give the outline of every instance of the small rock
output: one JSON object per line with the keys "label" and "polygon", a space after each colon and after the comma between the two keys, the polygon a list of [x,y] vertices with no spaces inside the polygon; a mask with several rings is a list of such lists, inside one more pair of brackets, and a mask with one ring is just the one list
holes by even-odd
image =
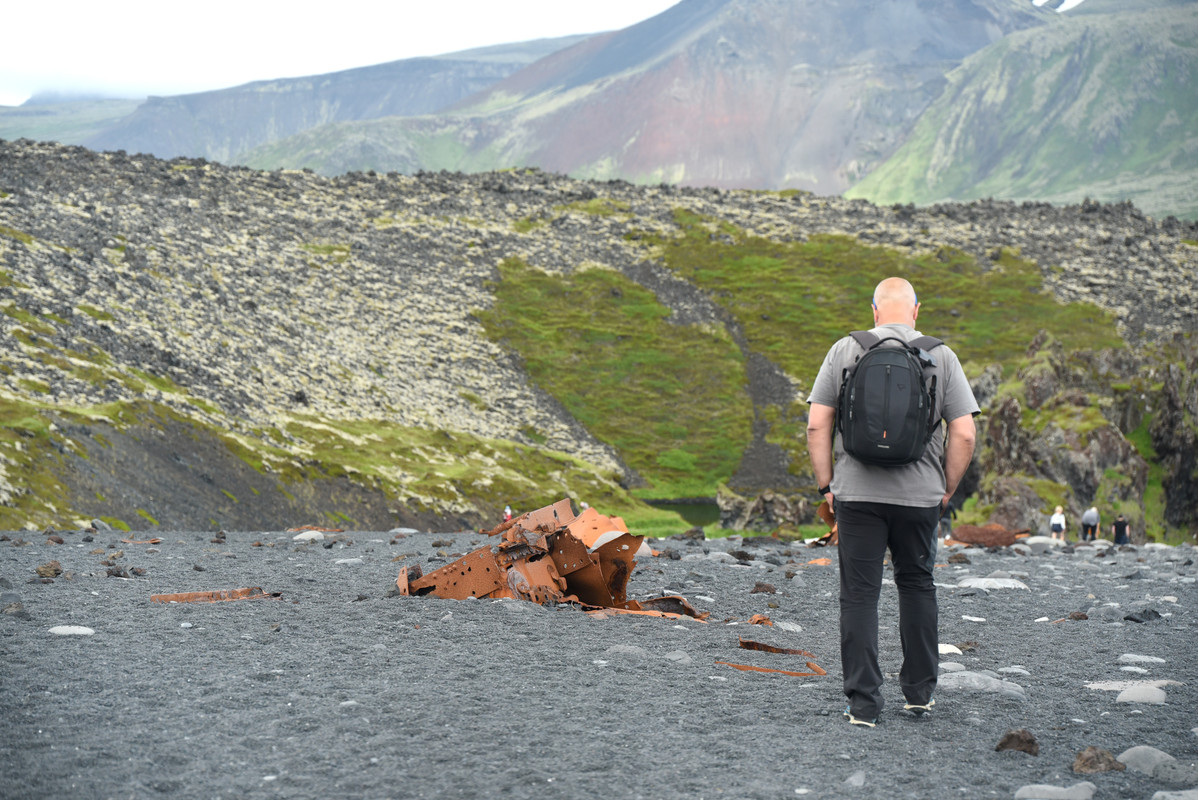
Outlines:
{"label": "small rock", "polygon": [[665,659],[679,664],[686,665],[692,663],[692,659],[685,651],[678,650],[668,652],[664,656]]}
{"label": "small rock", "polygon": [[1167,696],[1164,690],[1154,686],[1135,686],[1122,690],[1116,698],[1116,703],[1138,703],[1162,705],[1166,702]]}
{"label": "small rock", "polygon": [[1072,769],[1075,773],[1084,774],[1092,774],[1113,771],[1122,771],[1126,769],[1126,765],[1117,760],[1110,751],[1093,746],[1088,746],[1076,756]]}
{"label": "small rock", "polygon": [[1122,619],[1135,623],[1143,623],[1161,619],[1160,613],[1150,608],[1126,614]]}
{"label": "small rock", "polygon": [[37,575],[43,578],[52,578],[61,575],[63,570],[60,561],[53,560],[36,568]]}
{"label": "small rock", "polygon": [[84,626],[64,625],[49,628],[49,632],[56,635],[75,635],[90,636],[96,632],[92,629]]}
{"label": "small rock", "polygon": [[1078,611],[1073,611],[1068,614],[1067,617],[1069,620],[1078,621],[1084,621],[1089,619],[1089,615],[1084,612]]}
{"label": "small rock", "polygon": [[951,564],[970,564],[972,563],[966,555],[962,553],[954,553],[948,557],[947,562]]}
{"label": "small rock", "polygon": [[1153,794],[1151,800],[1198,800],[1198,788],[1179,791],[1159,791]]}
{"label": "small rock", "polygon": [[1097,788],[1095,784],[1088,782],[1082,782],[1066,788],[1040,784],[1026,785],[1017,790],[1015,794],[1015,800],[1091,800]]}
{"label": "small rock", "polygon": [[323,532],[315,531],[307,531],[298,534],[293,537],[293,541],[307,542],[312,541],[322,541],[325,537]]}
{"label": "small rock", "polygon": [[995,751],[1016,750],[1036,757],[1039,753],[1039,742],[1032,733],[1026,729],[1015,729],[1006,732],[995,747]]}
{"label": "small rock", "polygon": [[857,788],[864,786],[866,779],[865,770],[859,770],[850,775],[844,782],[845,785]]}
{"label": "small rock", "polygon": [[771,584],[758,581],[750,592],[752,594],[761,593],[776,594],[776,588]]}
{"label": "small rock", "polygon": [[1120,656],[1117,660],[1119,664],[1133,664],[1156,663],[1166,663],[1165,659],[1159,657],[1127,653]]}
{"label": "small rock", "polygon": [[1127,769],[1137,772],[1152,775],[1161,764],[1177,761],[1172,755],[1153,747],[1141,745],[1132,747],[1126,750],[1118,756],[1118,761],[1125,765]]}

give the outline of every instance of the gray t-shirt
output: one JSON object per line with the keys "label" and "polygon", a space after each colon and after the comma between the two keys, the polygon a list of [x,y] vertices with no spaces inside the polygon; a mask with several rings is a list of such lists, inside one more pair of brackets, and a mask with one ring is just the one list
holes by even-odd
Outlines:
{"label": "gray t-shirt", "polygon": [[[946,489],[943,461],[946,432],[944,426],[933,435],[920,461],[905,466],[888,467],[865,464],[844,452],[840,435],[835,435],[834,456],[835,465],[831,488],[837,500],[882,503],[915,507],[936,507],[942,499]],[[930,351],[937,365],[924,371],[927,380],[936,375],[936,402],[946,423],[966,415],[977,415],[980,410],[957,357],[949,347],[942,345]],[[849,335],[834,344],[826,356],[808,398],[808,402],[836,408],[844,370],[853,366],[864,350]],[[871,330],[878,338],[897,337],[909,342],[923,334],[904,324],[887,324]],[[892,341],[881,346],[896,346]]]}

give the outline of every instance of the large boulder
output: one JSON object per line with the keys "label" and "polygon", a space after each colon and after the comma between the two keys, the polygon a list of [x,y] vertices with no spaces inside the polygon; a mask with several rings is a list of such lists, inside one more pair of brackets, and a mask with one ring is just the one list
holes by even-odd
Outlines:
{"label": "large boulder", "polygon": [[1085,508],[1096,504],[1106,520],[1121,511],[1135,523],[1143,518],[1143,498],[1149,467],[1118,426],[1118,415],[1109,412],[1109,402],[1099,393],[1100,385],[1113,381],[1111,370],[1134,369],[1134,362],[1124,356],[1099,358],[1092,354],[1065,353],[1055,340],[1040,334],[1028,349],[1028,358],[1010,384],[1000,389],[981,425],[979,465],[983,476],[979,492],[979,506],[989,509],[988,522],[1007,528],[1046,532],[1048,517],[1055,505],[1062,505],[1073,527]]}
{"label": "large boulder", "polygon": [[1150,429],[1152,443],[1166,470],[1162,482],[1166,496],[1165,516],[1168,523],[1192,530],[1198,529],[1198,352],[1191,337],[1178,338],[1175,342],[1184,354],[1184,363],[1169,363],[1163,370],[1163,382],[1157,408]]}
{"label": "large boulder", "polygon": [[783,525],[800,525],[812,522],[815,517],[815,505],[808,498],[795,493],[785,493],[768,490],[756,495],[741,495],[725,486],[720,486],[717,498],[720,514],[721,527],[726,529],[768,532],[773,531]]}

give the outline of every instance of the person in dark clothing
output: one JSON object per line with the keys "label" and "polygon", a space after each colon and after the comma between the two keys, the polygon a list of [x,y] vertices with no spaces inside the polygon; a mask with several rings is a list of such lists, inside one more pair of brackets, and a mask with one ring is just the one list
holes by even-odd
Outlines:
{"label": "person in dark clothing", "polygon": [[1128,531],[1129,527],[1129,523],[1122,514],[1119,514],[1112,525],[1112,532],[1114,544],[1118,545],[1129,544],[1130,542]]}
{"label": "person in dark clothing", "polygon": [[[908,713],[922,716],[931,710],[939,667],[938,612],[933,576],[938,522],[969,465],[977,436],[973,416],[980,411],[956,354],[942,344],[929,351],[935,363],[926,371],[937,379],[937,420],[946,423],[946,433],[938,426],[919,461],[901,466],[879,466],[865,463],[845,453],[842,437],[834,437],[840,382],[864,349],[848,335],[833,345],[824,359],[809,396],[808,447],[817,483],[835,513],[839,539],[841,657],[844,693],[849,701],[844,714],[852,725],[874,727],[884,706],[881,690],[883,675],[878,662],[878,606],[886,551],[890,550],[898,593],[903,662],[899,678]],[[920,306],[910,282],[891,277],[877,285],[873,298],[874,335],[910,342],[920,336],[915,326]]]}

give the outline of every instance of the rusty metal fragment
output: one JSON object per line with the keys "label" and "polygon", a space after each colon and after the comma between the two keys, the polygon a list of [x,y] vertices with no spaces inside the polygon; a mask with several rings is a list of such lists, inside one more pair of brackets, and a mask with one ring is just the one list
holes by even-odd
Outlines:
{"label": "rusty metal fragment", "polygon": [[998,547],[1009,546],[1021,538],[1026,538],[1030,533],[1029,529],[1009,529],[994,523],[981,526],[963,524],[955,527],[950,536],[950,540],[954,543],[970,544],[983,547]]}
{"label": "rusty metal fragment", "polygon": [[716,664],[728,666],[743,671],[748,671],[780,674],[799,677],[827,675],[826,671],[814,662],[815,655],[802,650],[780,647],[738,637],[740,648],[778,654],[791,655],[799,655],[811,660],[805,661],[810,672],[804,672],[747,665],[723,661],[715,661]]}
{"label": "rusty metal fragment", "polygon": [[419,565],[401,568],[396,583],[400,594],[462,600],[467,598],[520,599],[540,604],[575,603],[590,611],[609,613],[635,613],[668,617],[687,616],[702,620],[709,614],[696,611],[683,597],[667,596],[639,602],[626,598],[626,586],[644,537],[630,534],[622,518],[604,516],[591,507],[576,516],[567,498],[548,506],[517,516],[495,528],[479,532],[501,538],[497,545],[480,548],[425,576]]}
{"label": "rusty metal fragment", "polygon": [[838,528],[834,514],[827,500],[823,500],[817,508],[817,516],[829,526],[830,529],[828,533],[811,542],[809,546],[814,547],[838,545]]}
{"label": "rusty metal fragment", "polygon": [[818,672],[803,672],[755,666],[716,660],[714,664],[728,666],[741,671],[749,671],[767,673],[781,674],[789,676],[802,677],[826,675],[826,671],[821,670]]}
{"label": "rusty metal fragment", "polygon": [[281,597],[282,592],[266,593],[259,587],[248,587],[239,589],[189,592],[151,595],[151,601],[164,604],[173,603],[215,602],[255,599],[276,599]]}

